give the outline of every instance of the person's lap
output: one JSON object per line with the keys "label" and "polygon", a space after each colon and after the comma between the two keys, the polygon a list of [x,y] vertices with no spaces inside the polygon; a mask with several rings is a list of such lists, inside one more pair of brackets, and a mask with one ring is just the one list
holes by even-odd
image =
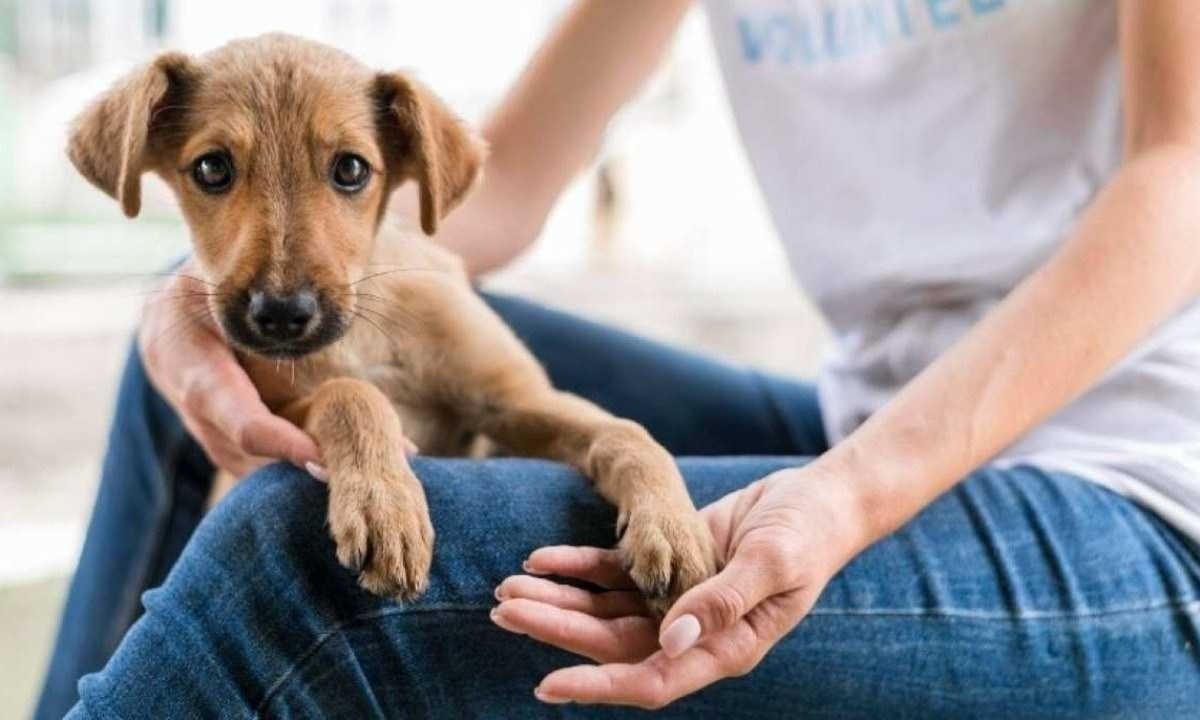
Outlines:
{"label": "person's lap", "polygon": [[[668,712],[760,716],[1046,715],[1171,714],[1200,693],[1197,654],[1200,572],[1194,550],[1154,518],[1120,497],[1078,479],[1019,468],[979,471],[897,533],[868,550],[833,580],[811,615],[747,677],[726,681],[668,708]],[[164,716],[172,708],[223,714],[386,716],[525,716],[563,711],[536,703],[531,690],[545,672],[580,659],[496,629],[488,619],[493,589],[533,548],[548,544],[613,544],[613,514],[574,473],[554,464],[519,460],[480,462],[419,459],[414,464],[426,487],[438,539],[429,594],[404,608],[355,589],[351,574],[337,565],[324,528],[325,488],[282,464],[255,473],[203,522],[164,586],[146,596],[147,610],[104,671],[83,681],[86,707],[96,714],[132,709],[130,714]],[[824,449],[814,400],[807,386],[732,369],[514,301],[497,299],[496,306],[543,360],[558,385],[595,397],[616,412],[639,420],[676,453],[810,455]],[[697,504],[707,503],[797,458],[683,458],[680,465]]]}

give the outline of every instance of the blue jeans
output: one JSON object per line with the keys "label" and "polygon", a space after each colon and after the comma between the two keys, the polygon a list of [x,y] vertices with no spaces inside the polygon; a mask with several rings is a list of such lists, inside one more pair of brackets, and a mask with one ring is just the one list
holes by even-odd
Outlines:
{"label": "blue jeans", "polygon": [[[275,464],[252,475],[201,522],[211,467],[146,380],[135,354],[126,370],[95,514],[70,594],[37,718],[59,717],[77,700],[71,717],[469,717],[612,716],[624,710],[541,705],[531,691],[543,674],[580,659],[496,628],[489,620],[493,588],[537,546],[564,543],[612,546],[614,515],[574,471],[543,461],[416,459],[438,536],[429,592],[406,607],[364,593],[337,563],[325,526],[326,488],[290,466]],[[984,468],[974,473],[898,532],[869,548],[833,579],[810,616],[745,677],[726,680],[666,708],[665,716],[776,717],[1194,717],[1200,698],[1200,552],[1138,505],[1083,480],[1030,467]],[[642,423],[675,454],[697,505],[826,449],[813,390],[807,385],[711,361],[518,300],[490,299],[541,360],[557,384]]]}

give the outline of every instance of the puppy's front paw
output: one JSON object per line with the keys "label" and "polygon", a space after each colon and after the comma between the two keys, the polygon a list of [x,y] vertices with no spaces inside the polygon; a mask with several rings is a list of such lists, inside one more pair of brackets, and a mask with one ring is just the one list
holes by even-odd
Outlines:
{"label": "puppy's front paw", "polygon": [[663,615],[682,594],[714,574],[717,567],[715,547],[710,532],[698,512],[690,507],[673,507],[660,502],[636,504],[630,511],[622,511],[618,519],[618,532],[621,536],[618,546],[625,567],[655,613]]}
{"label": "puppy's front paw", "polygon": [[409,472],[407,477],[396,471],[382,472],[373,477],[359,471],[341,473],[334,472],[330,478],[330,501],[328,519],[331,535],[335,543],[339,563],[358,574],[358,582],[365,589],[377,595],[407,600],[414,598],[425,590],[432,558],[434,535],[424,495],[418,481]]}

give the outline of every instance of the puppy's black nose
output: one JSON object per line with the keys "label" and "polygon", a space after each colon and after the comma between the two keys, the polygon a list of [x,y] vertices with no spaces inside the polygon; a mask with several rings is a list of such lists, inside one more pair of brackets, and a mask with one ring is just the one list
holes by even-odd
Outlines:
{"label": "puppy's black nose", "polygon": [[248,320],[252,327],[264,338],[280,342],[293,341],[301,338],[309,331],[318,312],[318,302],[314,292],[303,290],[289,295],[278,295],[255,291],[251,291],[248,312]]}

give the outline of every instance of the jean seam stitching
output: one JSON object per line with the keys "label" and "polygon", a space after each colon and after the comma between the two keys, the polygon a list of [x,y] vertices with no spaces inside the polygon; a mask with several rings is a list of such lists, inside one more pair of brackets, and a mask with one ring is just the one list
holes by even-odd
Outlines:
{"label": "jean seam stitching", "polygon": [[413,607],[402,607],[386,608],[361,614],[336,623],[319,634],[312,644],[302,652],[288,669],[269,686],[264,696],[255,709],[254,717],[261,717],[264,710],[291,677],[301,670],[323,645],[349,627],[362,622],[397,615],[423,614],[439,612],[478,612],[489,611],[493,606],[482,604],[442,603]]}
{"label": "jean seam stitching", "polygon": [[1099,618],[1165,610],[1178,614],[1200,614],[1200,600],[1184,600],[1101,610],[1069,611],[1028,611],[1012,613],[933,608],[840,610],[813,608],[809,616],[908,617],[926,617],[956,619],[1011,621],[1028,620],[1069,620]]}

